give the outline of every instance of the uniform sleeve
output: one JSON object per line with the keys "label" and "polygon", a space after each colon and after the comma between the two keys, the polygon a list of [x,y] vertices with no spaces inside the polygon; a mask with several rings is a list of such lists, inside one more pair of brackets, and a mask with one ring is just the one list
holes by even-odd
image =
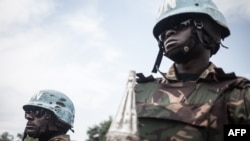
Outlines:
{"label": "uniform sleeve", "polygon": [[227,103],[228,117],[229,124],[250,124],[250,81],[247,79],[243,78],[239,78],[237,82],[230,89],[228,101]]}

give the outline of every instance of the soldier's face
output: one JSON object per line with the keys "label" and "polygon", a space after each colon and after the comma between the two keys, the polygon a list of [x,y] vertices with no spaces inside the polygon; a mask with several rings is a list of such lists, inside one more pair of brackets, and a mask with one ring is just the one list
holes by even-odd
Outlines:
{"label": "soldier's face", "polygon": [[[188,53],[189,51],[189,47],[190,41],[192,34],[193,28],[191,25],[191,20],[186,20],[179,23],[174,24],[174,26],[170,27],[163,32],[160,36],[160,40],[162,41],[165,51],[165,55],[169,58],[173,60],[174,62],[181,63],[184,61],[186,61],[185,57],[185,53]],[[186,49],[188,50],[185,50]]]}
{"label": "soldier's face", "polygon": [[41,132],[41,131],[46,129],[46,126],[48,126],[48,119],[46,119],[46,112],[48,112],[47,110],[36,107],[30,107],[26,109],[25,110],[25,118],[28,120],[25,128],[25,132],[31,137],[38,138]]}
{"label": "soldier's face", "polygon": [[173,30],[169,30],[168,29],[167,34],[171,34],[168,36],[170,37],[166,39],[164,43],[164,46],[166,53],[170,54],[168,53],[170,53],[178,48],[182,48],[187,45],[187,44],[190,39],[192,30],[190,27],[186,29],[181,31],[176,32],[176,31]]}
{"label": "soldier's face", "polygon": [[164,46],[166,52],[168,52],[175,49],[175,48],[184,46],[188,41],[190,37],[192,34],[191,20],[189,19],[175,24],[171,27],[170,27],[161,34],[161,37],[160,37],[163,42]]}

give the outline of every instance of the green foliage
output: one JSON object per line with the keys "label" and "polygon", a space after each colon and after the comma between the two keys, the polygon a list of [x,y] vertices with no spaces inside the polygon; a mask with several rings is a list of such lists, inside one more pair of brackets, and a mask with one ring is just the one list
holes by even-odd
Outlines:
{"label": "green foliage", "polygon": [[9,134],[8,132],[5,132],[1,134],[0,141],[13,141],[14,137],[14,136]]}
{"label": "green foliage", "polygon": [[112,121],[112,119],[113,118],[109,117],[109,120],[101,122],[99,125],[94,125],[94,126],[89,128],[87,132],[87,134],[89,139],[85,140],[88,141],[104,141],[106,140],[105,136],[106,138],[106,133],[107,133],[109,128]]}
{"label": "green foliage", "polygon": [[[15,140],[14,135],[11,135],[11,134],[7,132],[3,132],[0,136],[0,141],[15,141],[13,140],[17,141],[21,141],[23,137],[23,134],[19,133],[18,133],[16,137],[18,138],[16,139]],[[25,141],[38,141],[38,139],[30,138],[32,137],[27,136],[25,139]]]}

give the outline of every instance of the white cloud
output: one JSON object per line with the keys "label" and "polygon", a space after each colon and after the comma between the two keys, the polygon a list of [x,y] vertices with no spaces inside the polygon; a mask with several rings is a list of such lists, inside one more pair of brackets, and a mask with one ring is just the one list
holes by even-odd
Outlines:
{"label": "white cloud", "polygon": [[46,16],[50,13],[52,12],[54,5],[53,1],[47,0],[40,1],[26,0],[1,0],[0,3],[0,22],[1,24],[0,31],[8,31],[13,25],[17,24],[26,25],[24,24],[29,24],[29,22],[38,20],[42,20],[44,16]]}
{"label": "white cloud", "polygon": [[102,32],[99,26],[100,26],[101,20],[102,19],[95,19],[86,15],[83,14],[79,15],[78,14],[74,16],[74,19],[70,18],[72,19],[66,20],[68,21],[68,25],[73,29],[74,29],[75,32],[80,33],[86,34],[86,33],[88,34],[89,33]]}
{"label": "white cloud", "polygon": [[235,21],[244,19],[249,21],[250,19],[250,7],[249,9],[250,1],[248,0],[241,0],[237,1],[233,0],[214,0],[214,1],[217,5],[219,9],[220,10],[224,13],[227,19],[230,20]]}
{"label": "white cloud", "polygon": [[[50,88],[60,90],[68,95],[75,103],[76,111],[75,134],[72,134],[73,138],[80,140],[85,137],[87,128],[92,125],[107,118],[110,114],[116,112],[112,110],[104,111],[105,106],[109,106],[107,102],[110,97],[117,98],[120,94],[113,96],[121,87],[123,90],[123,85],[119,86],[117,79],[122,77],[123,72],[117,72],[123,68],[116,68],[121,56],[119,49],[114,47],[112,40],[110,40],[107,33],[102,26],[102,17],[93,8],[89,11],[76,10],[70,11],[72,13],[53,15],[58,17],[47,22],[38,19],[48,18],[55,9],[54,4],[49,1],[37,2],[30,0],[15,1],[15,10],[11,9],[12,5],[7,1],[1,1],[1,6],[10,8],[1,9],[1,13],[7,13],[8,16],[0,15],[0,21],[6,21],[1,24],[1,31],[6,34],[0,36],[0,65],[2,66],[0,70],[0,91],[2,94],[0,102],[2,107],[0,111],[1,115],[0,126],[1,124],[0,132],[8,131],[14,134],[22,132],[26,121],[23,116],[22,105],[28,101],[35,91]],[[91,110],[96,111],[102,111],[102,117],[96,113],[92,113],[87,116],[84,114]],[[113,107],[120,101],[112,102]]]}

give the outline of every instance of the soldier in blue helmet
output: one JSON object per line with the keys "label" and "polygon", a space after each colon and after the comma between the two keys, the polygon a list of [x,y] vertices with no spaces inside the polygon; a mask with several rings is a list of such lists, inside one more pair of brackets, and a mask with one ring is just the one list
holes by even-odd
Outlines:
{"label": "soldier in blue helmet", "polygon": [[[215,55],[219,51],[220,46],[225,47],[221,42],[231,34],[223,15],[211,0],[164,0],[163,4],[160,6],[156,24],[153,29],[153,34],[159,45],[159,53],[152,71],[154,73],[159,72],[163,77],[155,78],[151,75],[146,77],[141,73],[136,73],[137,78],[133,90],[128,91],[125,95],[131,95],[131,102],[127,102],[127,98],[122,102],[124,103],[119,110],[117,118],[115,118],[109,132],[108,137],[116,139],[115,141],[125,140],[136,141],[131,137],[136,137],[136,140],[147,141],[223,141],[224,137],[223,133],[225,125],[231,124],[235,125],[244,124],[250,124],[250,81],[246,78],[235,75],[235,73],[226,73],[210,61],[211,56]],[[174,62],[167,72],[167,73],[160,71],[159,67],[163,56]],[[131,123],[138,124],[136,130]],[[133,116],[137,116],[137,120],[133,120]]]}
{"label": "soldier in blue helmet", "polygon": [[[220,48],[220,46],[225,47],[221,42],[231,34],[223,15],[211,0],[165,0],[159,9],[159,13],[157,18],[157,22],[153,29],[153,34],[159,45],[159,53],[154,66],[152,72],[162,74],[162,78],[145,77],[141,74],[137,73],[138,79],[135,87],[136,99],[136,109],[139,122],[138,129],[140,139],[148,141],[223,141],[223,133],[224,125],[233,124],[250,124],[250,81],[243,77],[236,76],[235,73],[226,73],[210,61],[211,56],[215,55]],[[166,74],[159,70],[160,63],[163,56],[174,62]]]}
{"label": "soldier in blue helmet", "polygon": [[75,115],[75,109],[73,103],[69,98],[69,97],[64,94],[61,92],[55,90],[45,89],[46,90],[41,90],[34,95],[27,104],[24,105],[23,108],[25,112],[25,118],[27,119],[27,123],[25,128],[23,141],[26,137],[28,135],[29,137],[36,138],[40,141],[70,141],[70,136],[66,134],[68,130],[72,130],[73,132],[73,126]]}

